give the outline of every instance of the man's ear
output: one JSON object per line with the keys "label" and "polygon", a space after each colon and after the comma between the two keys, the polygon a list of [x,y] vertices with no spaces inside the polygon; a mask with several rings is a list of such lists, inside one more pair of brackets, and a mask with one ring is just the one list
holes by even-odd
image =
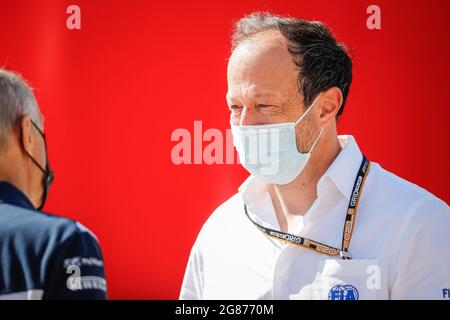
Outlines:
{"label": "man's ear", "polygon": [[336,87],[332,87],[323,92],[321,99],[321,109],[320,120],[323,124],[327,123],[331,119],[335,119],[336,115],[341,107],[343,101],[343,97],[342,93],[340,89]]}
{"label": "man's ear", "polygon": [[19,135],[20,142],[21,142],[26,152],[27,152],[31,155],[33,155],[34,144],[33,133],[33,126],[31,122],[31,118],[29,116],[25,115],[26,116],[23,116],[20,122]]}

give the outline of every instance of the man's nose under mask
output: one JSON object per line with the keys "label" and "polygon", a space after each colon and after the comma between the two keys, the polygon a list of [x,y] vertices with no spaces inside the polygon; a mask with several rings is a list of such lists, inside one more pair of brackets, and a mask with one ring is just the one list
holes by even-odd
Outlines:
{"label": "man's nose under mask", "polygon": [[297,121],[293,122],[259,125],[239,126],[231,125],[234,145],[239,154],[241,164],[250,173],[257,178],[267,183],[282,185],[287,184],[294,180],[304,169],[310,158],[312,152],[323,132],[322,128],[315,141],[306,153],[301,153],[297,151],[296,130],[296,126],[308,113],[313,107],[321,95],[320,93],[308,109]]}

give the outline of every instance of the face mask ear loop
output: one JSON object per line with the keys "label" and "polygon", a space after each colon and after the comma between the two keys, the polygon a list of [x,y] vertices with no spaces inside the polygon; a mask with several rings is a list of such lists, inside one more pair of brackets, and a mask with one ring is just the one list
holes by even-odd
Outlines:
{"label": "face mask ear loop", "polygon": [[307,153],[311,153],[314,148],[319,140],[321,136],[323,131],[323,127],[322,127],[319,134],[317,138],[313,144],[312,146]]}
{"label": "face mask ear loop", "polygon": [[307,114],[312,108],[317,101],[321,95],[323,93],[320,93],[313,102],[310,106],[300,117],[295,123],[296,126]]}

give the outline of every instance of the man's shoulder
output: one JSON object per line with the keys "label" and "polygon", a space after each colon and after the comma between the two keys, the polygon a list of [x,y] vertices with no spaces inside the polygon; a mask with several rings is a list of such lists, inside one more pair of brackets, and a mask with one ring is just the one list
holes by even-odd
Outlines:
{"label": "man's shoulder", "polygon": [[28,244],[38,246],[40,245],[45,246],[50,244],[55,246],[73,237],[81,234],[85,234],[90,237],[96,238],[94,234],[80,223],[72,219],[38,211],[3,203],[0,206],[0,239],[6,240],[8,238],[13,239],[20,242],[24,245]]}
{"label": "man's shoulder", "polygon": [[242,198],[240,194],[236,193],[221,204],[214,210],[205,223],[204,227],[214,228],[212,227],[222,226],[228,224],[232,224],[236,222],[236,219],[238,219],[242,216],[240,214],[243,209],[243,202]]}
{"label": "man's shoulder", "polygon": [[240,194],[236,193],[224,202],[217,207],[208,218],[203,225],[199,235],[199,239],[206,238],[216,237],[220,234],[226,233],[232,229],[234,229],[238,227],[241,219],[244,217],[243,212],[243,202],[242,198]]}
{"label": "man's shoulder", "polygon": [[385,196],[388,192],[394,196],[399,197],[404,197],[408,199],[413,198],[417,199],[420,198],[425,198],[430,200],[434,200],[440,202],[445,202],[427,190],[420,186],[397,175],[392,172],[387,170],[377,163],[372,163],[371,171],[374,171],[375,174],[373,178],[374,182],[377,188],[382,188],[384,192],[383,193]]}
{"label": "man's shoulder", "polygon": [[450,221],[450,211],[447,203],[430,192],[416,184],[405,179],[385,169],[375,162],[370,169],[374,172],[368,192],[371,200],[374,200],[378,207],[386,209],[378,211],[390,215],[389,219],[399,218],[403,220],[422,220],[427,219],[430,223],[436,219],[441,219],[444,221]]}
{"label": "man's shoulder", "polygon": [[[31,292],[35,289],[47,296],[55,290],[55,278],[67,277],[65,266],[66,261],[70,262],[76,258],[83,257],[101,259],[101,252],[98,243],[93,234],[81,224],[74,220],[41,212],[36,210],[28,209],[9,204],[3,203],[0,206],[0,250],[3,256],[2,265],[4,272],[0,276],[0,295],[5,294]],[[65,288],[65,284],[58,280],[58,288]],[[53,287],[49,286],[51,282]]]}

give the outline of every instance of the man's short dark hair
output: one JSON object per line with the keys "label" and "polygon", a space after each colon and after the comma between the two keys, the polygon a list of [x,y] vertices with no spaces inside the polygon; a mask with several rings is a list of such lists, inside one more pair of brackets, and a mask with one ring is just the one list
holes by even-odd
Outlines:
{"label": "man's short dark hair", "polygon": [[346,46],[342,43],[337,42],[331,31],[321,21],[308,21],[296,18],[276,16],[266,12],[255,12],[239,20],[235,24],[232,39],[232,51],[240,44],[260,32],[270,30],[278,30],[288,41],[288,49],[294,57],[294,62],[299,68],[299,74],[298,81],[299,91],[303,96],[305,105],[309,107],[319,93],[333,87],[337,87],[342,91],[343,99],[341,107],[337,114],[336,118],[342,114],[352,79],[352,61],[347,52]]}

